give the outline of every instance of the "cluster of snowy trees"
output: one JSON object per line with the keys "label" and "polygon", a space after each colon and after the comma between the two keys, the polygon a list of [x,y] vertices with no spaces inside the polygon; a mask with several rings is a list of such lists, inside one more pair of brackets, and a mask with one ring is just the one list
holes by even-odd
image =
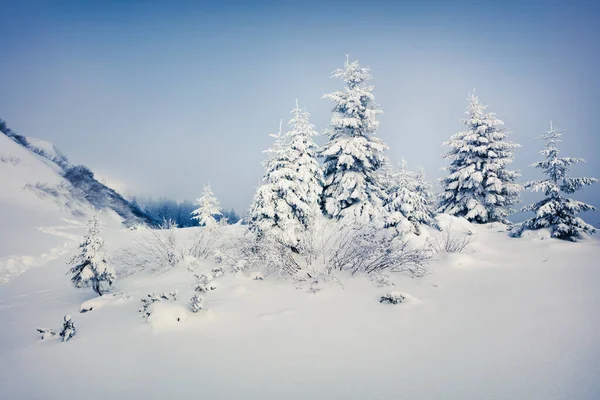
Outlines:
{"label": "cluster of snowy trees", "polygon": [[[397,169],[392,167],[385,154],[388,146],[375,135],[379,125],[377,118],[381,111],[375,101],[369,68],[364,68],[347,58],[344,67],[333,72],[333,77],[342,80],[345,88],[323,96],[333,103],[332,116],[326,134],[329,141],[320,149],[312,139],[318,134],[309,121],[309,114],[298,106],[293,109],[288,131],[274,135],[274,146],[266,151],[269,157],[263,164],[265,168],[264,182],[258,189],[250,210],[250,230],[262,237],[267,235],[295,250],[301,243],[303,234],[310,230],[316,217],[322,215],[334,220],[350,220],[394,229],[399,233],[419,233],[422,225],[435,226],[435,213],[445,213],[464,218],[474,223],[509,222],[506,217],[514,211],[510,207],[518,203],[523,186],[516,182],[519,172],[510,169],[515,150],[519,145],[508,140],[504,123],[482,105],[474,94],[469,94],[464,130],[452,136],[444,145],[451,149],[443,156],[448,160],[447,173],[441,180],[442,189],[437,202],[432,194],[431,185],[425,181],[423,171],[409,171],[404,160]],[[558,158],[555,146],[559,132],[552,128],[545,137],[547,148],[542,152],[548,160],[532,165],[550,176],[548,180],[524,184],[525,188],[544,191],[546,199],[522,210],[536,212],[534,217],[514,227],[513,234],[518,237],[523,230],[550,227],[555,238],[575,240],[583,232],[592,233],[596,230],[576,216],[579,212],[593,210],[592,206],[569,199],[563,196],[598,181],[593,178],[568,178],[568,165],[584,160],[571,158]]]}
{"label": "cluster of snowy trees", "polygon": [[396,229],[402,232],[411,231],[418,233],[419,224],[433,224],[433,204],[429,185],[424,182],[422,173],[413,173],[406,170],[405,166],[398,172],[391,168],[384,152],[389,148],[383,141],[375,136],[379,123],[377,117],[381,112],[374,100],[373,87],[368,84],[370,77],[369,69],[361,67],[358,62],[347,60],[344,67],[335,71],[332,76],[343,81],[344,89],[323,96],[333,103],[332,118],[326,134],[329,139],[326,145],[319,149],[313,139],[318,133],[309,121],[309,113],[298,105],[292,110],[287,132],[274,135],[275,141],[274,146],[266,151],[270,156],[263,164],[265,168],[264,184],[259,187],[250,210],[250,229],[260,237],[268,236],[294,249],[302,245],[303,236],[314,227],[316,218],[322,215],[334,220],[342,219]]}
{"label": "cluster of snowy trees", "polygon": [[[333,76],[344,83],[343,89],[323,96],[333,103],[331,122],[326,132],[328,142],[320,149],[313,140],[319,134],[309,120],[310,114],[296,103],[286,133],[280,123],[279,133],[272,135],[275,144],[265,152],[263,184],[258,188],[249,212],[249,229],[258,241],[275,248],[270,256],[257,254],[256,241],[240,246],[239,252],[247,259],[254,258],[263,264],[273,263],[293,274],[301,268],[285,249],[302,254],[308,259],[315,256],[306,252],[323,219],[350,222],[338,239],[341,244],[332,253],[333,267],[345,270],[350,259],[356,266],[351,270],[380,271],[403,262],[421,266],[425,256],[419,252],[411,253],[406,241],[394,239],[410,233],[419,235],[423,225],[436,227],[435,213],[445,213],[464,218],[473,223],[508,222],[507,218],[523,189],[544,192],[543,200],[520,210],[534,213],[533,217],[511,227],[511,235],[518,237],[527,229],[549,228],[556,239],[575,240],[585,233],[593,233],[597,230],[577,216],[580,212],[596,210],[593,206],[572,199],[567,196],[599,180],[595,178],[568,177],[570,166],[585,161],[581,158],[559,157],[558,145],[562,132],[553,126],[541,137],[546,147],[540,152],[546,159],[531,165],[547,175],[547,179],[528,182],[522,186],[516,181],[520,174],[509,168],[518,144],[509,141],[504,123],[482,105],[474,94],[469,94],[464,130],[454,135],[444,145],[450,149],[443,157],[448,160],[447,173],[441,180],[442,191],[436,200],[422,170],[409,171],[404,160],[394,169],[384,153],[389,147],[375,135],[379,126],[377,118],[381,111],[375,101],[369,68],[364,68],[347,58],[344,67],[333,72]],[[88,225],[88,232],[80,246],[81,252],[71,260],[71,278],[76,287],[91,286],[100,296],[109,290],[116,277],[102,250],[103,242],[98,236],[98,219],[95,214]],[[190,219],[200,226],[217,227],[238,217],[223,211],[210,186],[206,184],[203,194],[194,204],[159,202],[153,205],[158,211],[148,211],[153,207],[146,205],[146,211],[182,226],[189,226],[179,221]],[[369,229],[355,229],[359,224]]]}

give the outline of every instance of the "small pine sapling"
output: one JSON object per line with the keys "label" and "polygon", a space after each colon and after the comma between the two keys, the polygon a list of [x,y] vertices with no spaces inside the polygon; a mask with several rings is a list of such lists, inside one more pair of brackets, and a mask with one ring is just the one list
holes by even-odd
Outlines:
{"label": "small pine sapling", "polygon": [[67,273],[71,275],[71,280],[75,287],[79,288],[84,287],[91,286],[96,293],[101,296],[109,291],[116,278],[116,274],[114,268],[110,266],[103,251],[104,242],[98,235],[100,228],[100,223],[97,214],[94,214],[88,223],[88,232],[79,246],[80,253],[73,257],[68,263],[72,266]]}
{"label": "small pine sapling", "polygon": [[62,336],[62,341],[65,342],[69,340],[76,334],[76,330],[74,324],[70,315],[65,315],[62,329],[60,333],[61,338]]}

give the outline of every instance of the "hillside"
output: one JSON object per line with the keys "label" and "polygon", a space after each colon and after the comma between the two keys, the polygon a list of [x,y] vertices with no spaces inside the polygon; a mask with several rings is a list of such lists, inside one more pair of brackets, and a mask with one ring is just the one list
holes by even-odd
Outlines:
{"label": "hillside", "polygon": [[0,233],[0,282],[4,282],[29,267],[43,265],[46,261],[64,253],[79,236],[69,233],[74,229],[80,228],[94,208],[101,210],[105,209],[118,215],[108,218],[120,220],[125,224],[144,223],[152,222],[145,214],[125,200],[113,190],[97,182],[90,171],[82,167],[74,167],[69,164],[67,158],[51,144],[40,140],[17,136],[0,134],[0,224],[3,228]]}

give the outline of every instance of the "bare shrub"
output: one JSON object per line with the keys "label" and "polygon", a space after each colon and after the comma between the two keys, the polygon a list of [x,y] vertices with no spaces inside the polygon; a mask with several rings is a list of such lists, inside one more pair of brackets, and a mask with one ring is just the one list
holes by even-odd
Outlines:
{"label": "bare shrub", "polygon": [[182,240],[176,233],[176,224],[165,220],[163,224],[164,229],[149,229],[142,226],[135,226],[138,235],[131,245],[123,248],[116,252],[114,258],[115,263],[121,267],[120,275],[129,275],[144,270],[155,272],[163,272],[173,268],[183,261],[190,257],[197,260],[215,256],[221,235],[219,227],[209,228],[203,228],[190,240]]}
{"label": "bare shrub", "polygon": [[350,225],[341,230],[331,250],[328,262],[332,269],[342,271],[350,271],[353,275],[359,272],[370,274],[385,271],[399,272],[408,271],[414,276],[424,276],[428,271],[428,262],[431,257],[431,248],[413,248],[405,238],[388,229],[383,229],[370,225]]}
{"label": "bare shrub", "polygon": [[450,223],[444,230],[443,228],[441,235],[431,242],[433,250],[437,253],[445,252],[448,253],[465,253],[468,249],[474,240],[474,236],[469,232],[460,232],[454,229]]}
{"label": "bare shrub", "polygon": [[19,158],[12,155],[0,155],[0,162],[2,163],[6,163],[14,165],[12,166],[16,166],[20,163],[20,159]]}
{"label": "bare shrub", "polygon": [[176,266],[185,257],[185,250],[182,245],[178,243],[177,238],[173,229],[166,230],[140,229],[138,237],[133,241],[132,245],[123,248],[115,253],[113,260],[120,268],[119,275],[130,275],[143,270],[147,270],[153,272],[164,272]]}
{"label": "bare shrub", "polygon": [[324,270],[306,269],[304,274],[298,274],[294,276],[295,286],[298,289],[305,290],[310,293],[314,294],[322,290],[323,286],[326,285],[337,284],[343,287],[341,280],[335,275],[333,269],[329,267]]}
{"label": "bare shrub", "polygon": [[295,254],[290,247],[286,245],[274,238],[267,235],[260,237],[252,232],[247,232],[237,239],[230,242],[224,249],[223,255],[234,270],[246,269],[250,271],[259,271],[265,276],[276,272],[282,275],[296,275],[301,268]]}
{"label": "bare shrub", "polygon": [[194,237],[191,244],[187,249],[186,253],[198,259],[205,259],[215,254],[217,249],[217,245],[221,237],[221,232],[218,225],[213,227],[203,227]]}

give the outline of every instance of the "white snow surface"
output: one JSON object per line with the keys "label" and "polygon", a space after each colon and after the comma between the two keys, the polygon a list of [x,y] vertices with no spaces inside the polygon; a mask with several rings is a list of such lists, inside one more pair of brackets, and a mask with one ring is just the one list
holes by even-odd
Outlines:
{"label": "white snow surface", "polygon": [[[145,271],[117,277],[113,291],[131,297],[131,301],[119,301],[83,314],[78,312],[83,301],[99,302],[92,290],[74,289],[66,275],[66,261],[75,249],[46,262],[45,268],[29,269],[0,287],[0,399],[230,399],[529,399],[600,399],[600,294],[599,239],[587,238],[577,244],[553,239],[541,232],[527,232],[521,239],[509,238],[503,224],[472,225],[461,219],[445,216],[441,225],[472,232],[475,239],[466,253],[436,254],[430,274],[416,279],[402,273],[391,273],[387,286],[379,286],[365,276],[338,275],[340,283],[325,284],[315,295],[296,288],[291,281],[271,275],[256,281],[249,274],[226,272],[215,291],[204,294],[204,308],[195,314],[188,309],[196,279],[184,263],[158,275]],[[65,314],[70,314],[78,333],[68,342],[39,340],[38,326],[59,329]],[[130,242],[137,233],[114,225],[105,227],[102,235],[111,250]],[[139,299],[150,293],[168,293],[178,288],[178,300],[152,304],[149,319],[141,317]],[[381,296],[393,291],[402,292],[409,300],[394,306],[378,303]],[[186,237],[204,228],[173,229],[174,235]],[[239,234],[243,226],[226,227],[224,236]],[[203,259],[202,268],[221,266]],[[434,236],[440,233],[427,228],[427,235]],[[0,228],[5,236],[11,233],[4,227]]]}

